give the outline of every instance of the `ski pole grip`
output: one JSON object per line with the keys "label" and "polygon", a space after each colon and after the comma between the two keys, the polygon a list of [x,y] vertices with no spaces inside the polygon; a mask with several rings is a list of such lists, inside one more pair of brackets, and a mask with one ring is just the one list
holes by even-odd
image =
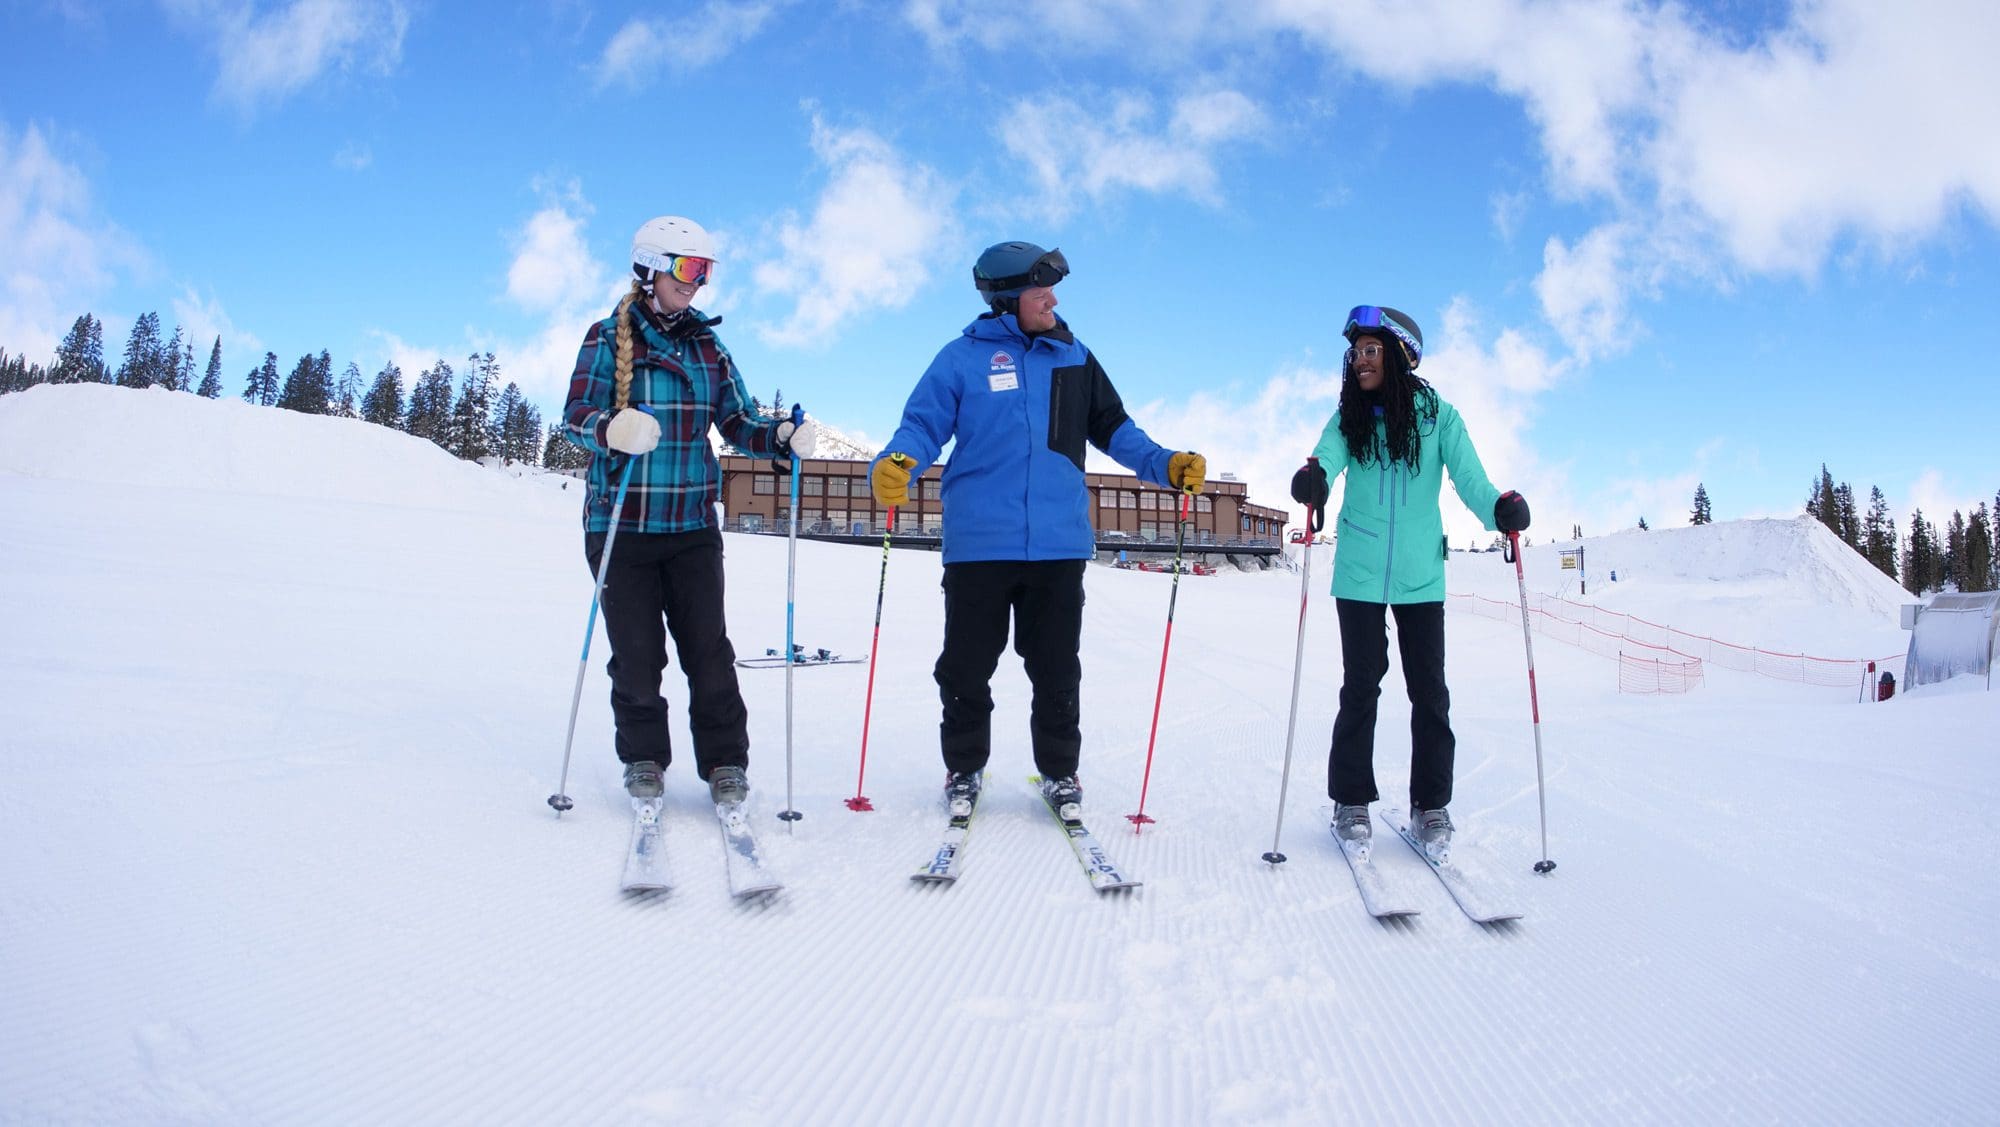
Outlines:
{"label": "ski pole grip", "polygon": [[795,427],[803,424],[805,418],[802,407],[799,403],[795,402],[790,416],[790,420]]}
{"label": "ski pole grip", "polygon": [[1510,563],[1519,563],[1519,532],[1509,532],[1506,537],[1506,542],[1503,551],[1503,561]]}
{"label": "ski pole grip", "polygon": [[[1324,530],[1325,522],[1325,505],[1318,505],[1308,507],[1307,525],[1310,532],[1317,533]],[[1307,463],[1315,468],[1319,468],[1319,459],[1315,456],[1310,456]]]}

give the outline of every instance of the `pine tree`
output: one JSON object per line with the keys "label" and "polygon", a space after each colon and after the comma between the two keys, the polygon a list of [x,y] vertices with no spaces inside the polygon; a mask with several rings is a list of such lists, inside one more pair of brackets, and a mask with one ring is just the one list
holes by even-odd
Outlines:
{"label": "pine tree", "polygon": [[221,393],[221,342],[219,334],[215,339],[205,374],[198,390],[199,396],[210,399],[217,399]]}
{"label": "pine tree", "polygon": [[1580,524],[1573,524],[1572,529],[1572,539],[1580,541],[1583,537]]}
{"label": "pine tree", "polygon": [[458,399],[451,410],[446,449],[461,459],[473,461],[494,454],[496,442],[492,429],[493,376],[498,371],[492,352],[469,355]]}
{"label": "pine tree", "polygon": [[157,383],[170,391],[181,390],[181,366],[184,332],[182,326],[176,325],[172,338],[159,349],[156,357],[155,374]]}
{"label": "pine tree", "polygon": [[1914,595],[1921,596],[1927,588],[1930,565],[1930,532],[1919,507],[1913,509],[1910,519],[1910,536],[1902,558],[1903,587]]}
{"label": "pine tree", "polygon": [[1889,516],[1886,501],[1879,487],[1871,487],[1871,497],[1868,512],[1863,525],[1863,556],[1892,580],[1898,577],[1896,550],[1897,540],[1894,521]]}
{"label": "pine tree", "polygon": [[510,381],[502,392],[493,412],[493,430],[497,437],[496,451],[505,461],[530,465],[536,464],[540,451],[539,442],[542,432],[539,412],[527,402],[516,383]]}
{"label": "pine tree", "polygon": [[1845,544],[1859,552],[1862,544],[1861,523],[1851,487],[1843,481],[1835,489],[1835,532]]}
{"label": "pine tree", "polygon": [[102,347],[102,324],[87,313],[78,317],[58,348],[46,382],[53,383],[101,383],[106,378]]}
{"label": "pine tree", "polygon": [[1961,590],[1979,592],[1993,589],[1990,579],[1993,562],[1993,540],[1991,523],[1985,503],[1981,501],[1967,520],[1963,551],[1964,557]]}
{"label": "pine tree", "polygon": [[334,413],[345,418],[358,418],[358,399],[361,394],[361,372],[356,361],[351,361],[344,370],[334,392]]}
{"label": "pine tree", "polygon": [[1966,591],[1966,523],[1962,513],[1955,509],[1945,531],[1945,547],[1942,572],[1942,579],[1952,584],[1955,590]]}
{"label": "pine tree", "polygon": [[1709,498],[1705,490],[1705,484],[1699,482],[1693,500],[1693,509],[1691,513],[1690,523],[1696,526],[1703,525],[1711,522],[1712,518]]}
{"label": "pine tree", "polygon": [[1649,531],[1649,526],[1645,518],[1641,516],[1638,522],[1638,529],[1644,531]]}
{"label": "pine tree", "polygon": [[324,351],[317,356],[311,354],[303,355],[286,379],[276,405],[281,408],[308,414],[322,415],[328,413],[329,395],[330,355]]}
{"label": "pine tree", "polygon": [[138,318],[129,336],[123,360],[116,376],[117,385],[143,389],[159,382],[159,358],[161,350],[159,319],[156,313],[148,311]]}
{"label": "pine tree", "polygon": [[400,368],[392,362],[385,365],[361,401],[361,417],[366,421],[387,427],[400,429],[404,410],[403,391]]}
{"label": "pine tree", "polygon": [[440,358],[433,367],[421,373],[411,393],[405,428],[413,435],[428,440],[445,447],[452,408],[453,382],[454,371],[448,364]]}
{"label": "pine tree", "polygon": [[253,405],[274,406],[278,399],[280,383],[275,353],[267,351],[261,366],[251,371],[242,397]]}

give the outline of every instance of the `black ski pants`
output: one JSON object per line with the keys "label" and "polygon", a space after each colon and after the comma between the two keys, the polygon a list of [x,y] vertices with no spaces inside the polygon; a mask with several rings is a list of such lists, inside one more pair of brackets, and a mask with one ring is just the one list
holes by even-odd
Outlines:
{"label": "black ski pants", "polygon": [[1030,727],[1034,764],[1045,779],[1075,775],[1080,757],[1079,699],[1084,560],[1054,561],[980,561],[945,565],[942,586],[945,598],[944,644],[934,670],[943,706],[940,736],[944,766],[955,773],[982,770],[990,758],[992,698],[989,683],[1008,640],[1011,617],[1014,643],[1032,687]]}
{"label": "black ski pants", "polygon": [[1430,809],[1448,806],[1452,796],[1455,738],[1448,723],[1449,695],[1444,676],[1444,603],[1434,602],[1394,605],[1336,598],[1343,657],[1343,678],[1330,751],[1328,793],[1339,804],[1365,804],[1379,799],[1373,768],[1374,739],[1381,682],[1388,669],[1387,612],[1393,609],[1402,667],[1411,706],[1411,763],[1409,800],[1413,808]]}
{"label": "black ski pants", "polygon": [[[705,781],[718,766],[748,766],[747,716],[735,672],[735,653],[726,632],[722,541],[718,530],[704,529],[680,533],[621,532],[614,540],[601,603],[611,655],[607,665],[616,733],[616,754],[623,763],[651,760],[667,765],[672,757],[665,698],[661,694],[662,675],[667,664],[666,637],[670,632],[689,687],[689,719],[697,771]],[[602,556],[605,534],[586,533],[586,555],[594,576]]]}

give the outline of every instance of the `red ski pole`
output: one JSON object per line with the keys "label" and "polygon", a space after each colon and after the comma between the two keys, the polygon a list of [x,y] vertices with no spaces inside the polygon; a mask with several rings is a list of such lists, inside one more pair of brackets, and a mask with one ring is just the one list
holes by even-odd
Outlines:
{"label": "red ski pole", "polygon": [[872,690],[875,672],[888,563],[895,519],[896,507],[891,505],[887,511],[887,525],[883,539],[883,552],[871,649],[864,707],[864,718],[860,747],[860,765],[855,796],[845,800],[849,809],[858,812],[873,811],[872,802],[862,794],[862,785],[865,778],[866,754],[872,710]]}
{"label": "red ski pole", "polygon": [[1144,824],[1151,823],[1155,820],[1144,813],[1164,685],[1180,574],[1183,542],[1190,491],[1182,490],[1176,525],[1175,549],[1169,607],[1155,701],[1138,812],[1126,816],[1135,826],[1135,834],[1140,833]]}
{"label": "red ski pole", "polygon": [[1538,797],[1540,808],[1542,859],[1534,865],[1534,872],[1546,874],[1557,866],[1548,856],[1546,821],[1546,802],[1543,775],[1543,758],[1539,722],[1539,711],[1528,604],[1523,564],[1521,558],[1518,532],[1508,532],[1508,554],[1515,564],[1519,589],[1535,745]]}

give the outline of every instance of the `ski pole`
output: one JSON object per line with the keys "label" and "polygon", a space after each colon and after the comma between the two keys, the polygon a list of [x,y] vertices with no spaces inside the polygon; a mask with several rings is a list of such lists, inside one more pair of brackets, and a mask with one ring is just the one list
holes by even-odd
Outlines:
{"label": "ski pole", "polygon": [[[785,683],[786,808],[777,816],[788,823],[787,828],[804,816],[793,805],[793,757],[794,677],[797,658],[794,644],[796,559],[801,471],[800,458],[794,454],[791,458],[790,489],[790,516],[788,540]],[[795,429],[805,421],[802,408],[796,401],[790,417]]]}
{"label": "ski pole", "polygon": [[[857,812],[873,811],[872,803],[863,794],[867,748],[872,710],[872,690],[875,673],[888,564],[897,506],[889,506],[887,513],[887,524],[883,538],[883,552],[868,673],[866,694],[864,700],[864,717],[860,748],[860,764],[855,796],[846,800],[846,806]],[[892,453],[891,458],[899,467],[907,461],[904,455]]]}
{"label": "ski pole", "polygon": [[1535,872],[1545,874],[1553,870],[1557,864],[1548,857],[1546,818],[1546,801],[1543,771],[1543,758],[1539,722],[1539,712],[1528,605],[1523,564],[1521,558],[1518,532],[1508,532],[1508,555],[1515,564],[1519,589],[1535,745],[1537,782],[1541,829],[1542,859],[1533,866]]}
{"label": "ski pole", "polygon": [[[576,682],[574,688],[565,741],[561,778],[558,791],[546,800],[559,816],[573,807],[573,802],[566,792],[567,773],[570,765],[576,721],[599,604],[631,475],[638,460],[638,456],[629,456],[622,471],[596,576]],[[650,408],[642,407],[649,414]]]}
{"label": "ski pole", "polygon": [[[1324,508],[1308,506],[1305,522],[1306,533],[1301,555],[1301,601],[1295,649],[1294,674],[1281,780],[1281,787],[1272,849],[1262,855],[1262,859],[1271,864],[1283,863],[1287,858],[1279,849],[1285,808],[1302,676],[1302,661],[1309,603],[1309,582],[1311,550],[1315,536],[1324,526]],[[1309,463],[1316,466],[1318,458],[1309,458]]]}
{"label": "ski pole", "polygon": [[1149,784],[1169,650],[1180,574],[1183,542],[1189,499],[1192,495],[1192,491],[1182,490],[1176,525],[1175,549],[1169,607],[1155,701],[1138,812],[1126,816],[1135,825],[1135,834],[1141,832],[1143,825],[1154,822],[1144,811]]}

